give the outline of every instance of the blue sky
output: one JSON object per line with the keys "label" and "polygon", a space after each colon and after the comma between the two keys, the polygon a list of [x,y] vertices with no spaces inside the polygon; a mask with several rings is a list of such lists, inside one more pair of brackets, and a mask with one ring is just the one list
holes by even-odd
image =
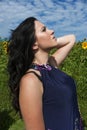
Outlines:
{"label": "blue sky", "polygon": [[80,40],[84,40],[82,39],[87,38],[87,0],[0,0],[0,36],[3,38],[8,38],[10,35],[10,30],[13,29],[21,22],[26,18],[32,16],[36,17],[38,19],[43,23],[50,29],[53,29],[55,32],[55,36],[58,37],[69,34],[73,34],[72,33],[76,35],[77,41]]}

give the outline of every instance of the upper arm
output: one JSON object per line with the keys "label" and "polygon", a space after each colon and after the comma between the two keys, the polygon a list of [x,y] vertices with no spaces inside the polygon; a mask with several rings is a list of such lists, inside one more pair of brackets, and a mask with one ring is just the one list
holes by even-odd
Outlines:
{"label": "upper arm", "polygon": [[20,83],[20,88],[19,101],[20,107],[24,122],[25,122],[26,130],[45,130],[44,122],[43,118],[42,105],[42,97],[41,84],[39,80],[34,76],[33,77],[30,73],[29,75],[30,75],[32,76],[28,76],[22,79]]}
{"label": "upper arm", "polygon": [[[67,56],[74,45],[75,41],[75,36],[73,35],[68,35],[61,37],[57,38],[57,41],[58,45],[57,46],[58,50],[52,55],[50,59],[52,60],[52,64],[53,63],[56,65],[54,66],[59,66]],[[54,63],[54,62],[55,62],[56,63]]]}

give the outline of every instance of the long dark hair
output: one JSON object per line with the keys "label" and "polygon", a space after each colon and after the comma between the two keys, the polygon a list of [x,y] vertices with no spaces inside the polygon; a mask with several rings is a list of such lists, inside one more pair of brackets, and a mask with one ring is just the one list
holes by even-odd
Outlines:
{"label": "long dark hair", "polygon": [[8,47],[8,64],[9,80],[9,85],[11,92],[12,98],[12,102],[14,109],[15,107],[16,112],[20,112],[19,101],[19,84],[20,80],[25,73],[29,68],[29,67],[31,64],[34,58],[34,54],[32,48],[32,47],[36,40],[35,33],[35,25],[34,21],[37,20],[37,19],[33,17],[28,17],[30,18],[25,19],[16,29],[12,31],[11,36],[9,40],[10,43]]}

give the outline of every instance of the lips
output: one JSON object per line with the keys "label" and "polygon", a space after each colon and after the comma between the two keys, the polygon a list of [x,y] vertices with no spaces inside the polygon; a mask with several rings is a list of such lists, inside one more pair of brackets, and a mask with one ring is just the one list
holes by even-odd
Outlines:
{"label": "lips", "polygon": [[55,39],[56,41],[56,37],[54,35],[52,39]]}

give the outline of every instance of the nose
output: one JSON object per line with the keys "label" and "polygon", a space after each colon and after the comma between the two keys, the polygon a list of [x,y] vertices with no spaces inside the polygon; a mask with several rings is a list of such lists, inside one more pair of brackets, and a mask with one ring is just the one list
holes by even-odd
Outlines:
{"label": "nose", "polygon": [[54,30],[50,30],[50,33],[51,35],[54,34]]}

